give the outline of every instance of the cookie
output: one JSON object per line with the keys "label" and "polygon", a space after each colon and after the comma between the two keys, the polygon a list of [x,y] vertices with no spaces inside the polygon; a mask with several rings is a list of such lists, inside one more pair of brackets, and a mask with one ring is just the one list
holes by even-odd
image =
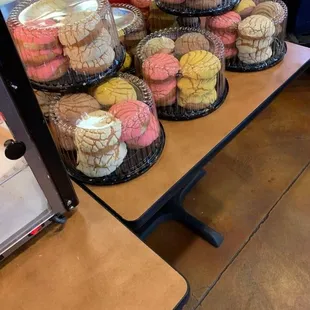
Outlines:
{"label": "cookie", "polygon": [[283,22],[285,16],[285,12],[284,9],[279,3],[271,1],[267,1],[265,2],[259,3],[254,9],[252,12],[252,15],[262,15],[273,20],[274,22],[279,23]]}
{"label": "cookie", "polygon": [[85,45],[93,41],[101,31],[103,27],[103,22],[102,24],[101,18],[96,12],[86,11],[80,11],[76,12],[73,12],[65,17],[62,22],[63,26],[59,28],[58,35],[60,41],[62,45],[68,46],[77,45]]}
{"label": "cookie", "polygon": [[145,132],[150,120],[151,113],[149,107],[144,103],[140,101],[136,100],[127,100],[112,106],[109,111],[116,118],[120,120],[122,124],[122,128],[121,141],[125,142],[132,139],[136,138],[140,136]]}
{"label": "cookie", "polygon": [[209,41],[205,38],[205,36],[199,33],[195,32],[190,32],[192,33],[187,33],[178,38],[175,42],[175,54],[178,56],[182,56],[187,53],[191,51],[200,50],[204,50],[208,51],[210,47]]}
{"label": "cookie", "polygon": [[253,64],[263,62],[269,59],[272,55],[272,49],[271,47],[267,47],[267,48],[262,49],[255,53],[247,53],[243,54],[239,52],[238,56],[241,61],[247,64]]}
{"label": "cookie", "polygon": [[115,77],[117,78],[112,78],[96,87],[92,92],[92,94],[97,101],[104,107],[108,109],[113,105],[127,100],[136,100],[137,96],[136,92],[133,86],[123,78]]}
{"label": "cookie", "polygon": [[109,150],[105,152],[99,152],[90,154],[79,151],[77,153],[77,162],[78,164],[77,169],[84,173],[86,175],[90,177],[100,177],[111,174],[113,172],[123,163],[123,161],[127,154],[127,148],[126,144],[121,142],[121,143],[115,145]]}
{"label": "cookie", "polygon": [[38,66],[48,62],[63,54],[63,50],[61,46],[56,46],[56,47],[48,49],[35,50],[27,49],[23,47],[19,48],[18,49],[19,54],[24,64],[27,65]]}
{"label": "cookie", "polygon": [[99,110],[101,108],[100,105],[96,99],[89,95],[84,93],[79,93],[77,94],[72,94],[63,96],[55,105],[55,111],[57,111],[57,115],[60,120],[71,125],[75,126],[77,121],[81,118],[82,114],[89,113]]}
{"label": "cookie", "polygon": [[109,46],[103,54],[98,58],[93,60],[85,61],[78,61],[70,59],[70,67],[75,71],[79,73],[90,74],[94,74],[102,72],[109,68],[112,65],[115,58],[115,53],[113,49]]}
{"label": "cookie", "polygon": [[119,143],[122,131],[122,125],[121,121],[113,116],[112,114],[105,111],[100,110],[98,111],[92,112],[86,115],[76,126],[74,142],[78,150],[87,153],[96,153],[100,151],[105,151],[110,150],[112,146]]}
{"label": "cookie", "polygon": [[190,8],[201,10],[203,10],[215,8],[220,5],[222,4],[222,0],[186,0],[186,6]]}
{"label": "cookie", "polygon": [[236,32],[235,33],[231,32],[214,32],[214,34],[218,36],[220,38],[224,45],[233,45],[236,41],[238,36]]}
{"label": "cookie", "polygon": [[177,83],[176,78],[172,78],[167,80],[160,83],[150,83],[148,84],[152,92],[154,99],[155,102],[157,106],[168,106],[174,104],[176,101],[176,89]]}
{"label": "cookie", "polygon": [[241,22],[239,23],[238,28],[239,35],[243,38],[256,40],[272,36],[275,32],[275,27],[273,22],[268,18],[264,16],[260,15],[253,15],[248,17]]}
{"label": "cookie", "polygon": [[238,13],[241,17],[243,19],[251,15],[252,12],[256,5],[254,1],[252,0],[241,0],[239,4],[234,8],[234,12]]}
{"label": "cookie", "polygon": [[184,96],[188,96],[194,94],[202,94],[206,92],[208,92],[214,89],[216,85],[217,81],[217,77],[215,75],[213,78],[207,79],[198,79],[182,78],[177,82],[177,86]]}
{"label": "cookie", "polygon": [[145,44],[142,50],[143,54],[146,58],[158,53],[171,54],[173,53],[175,48],[175,44],[173,40],[169,38],[165,37],[158,37],[150,40]]}
{"label": "cookie", "polygon": [[236,42],[236,47],[238,48],[239,52],[244,54],[249,53],[254,53],[262,49],[264,49],[271,45],[273,41],[273,37],[268,37],[264,39],[254,40],[248,39],[238,38]]}
{"label": "cookie", "polygon": [[181,93],[179,94],[178,99],[178,105],[186,109],[197,110],[203,109],[209,106],[215,102],[217,98],[217,93],[215,89],[213,89],[213,90],[199,94],[194,94],[187,96]]}
{"label": "cookie", "polygon": [[220,71],[221,67],[221,62],[216,56],[211,53],[207,51],[193,51],[186,54],[180,59],[181,71],[182,75],[189,78],[196,79],[208,79],[212,78]]}
{"label": "cookie", "polygon": [[180,69],[180,65],[178,60],[174,56],[161,53],[159,53],[149,57],[143,62],[142,69],[144,78],[147,80],[162,81],[176,76]]}
{"label": "cookie", "polygon": [[67,57],[60,56],[56,58],[39,66],[29,66],[29,64],[26,68],[26,71],[29,78],[34,81],[41,82],[47,82],[51,81],[56,80],[65,75],[69,67],[69,62]]}
{"label": "cookie", "polygon": [[234,32],[237,30],[238,25],[241,20],[241,18],[239,14],[233,11],[228,12],[222,15],[216,16],[215,16],[207,18],[206,22],[208,27],[213,30],[217,31]]}
{"label": "cookie", "polygon": [[160,131],[160,127],[157,119],[152,113],[150,116],[150,120],[147,128],[145,132],[140,136],[134,139],[130,140],[127,141],[127,146],[130,148],[134,149],[138,149],[146,147],[152,144],[159,136]]}
{"label": "cookie", "polygon": [[111,37],[107,30],[104,28],[102,28],[99,34],[96,38],[95,40],[88,44],[80,46],[68,46],[64,48],[64,54],[68,56],[69,57],[71,61],[78,62],[85,62],[95,60],[101,57],[106,50],[110,47],[111,41]]}

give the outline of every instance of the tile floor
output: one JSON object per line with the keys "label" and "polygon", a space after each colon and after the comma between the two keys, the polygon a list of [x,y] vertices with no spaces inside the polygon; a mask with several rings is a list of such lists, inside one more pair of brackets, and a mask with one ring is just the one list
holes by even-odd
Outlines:
{"label": "tile floor", "polygon": [[260,114],[254,121],[205,167],[207,174],[187,196],[185,206],[191,213],[223,234],[225,238],[223,245],[217,250],[176,222],[163,223],[146,241],[149,246],[187,278],[191,288],[191,297],[184,309],[250,309],[310,309],[310,267],[310,245],[307,236],[310,232],[310,211],[306,203],[310,197],[310,171],[306,169],[310,161],[310,71],[305,73],[284,90],[265,111]]}

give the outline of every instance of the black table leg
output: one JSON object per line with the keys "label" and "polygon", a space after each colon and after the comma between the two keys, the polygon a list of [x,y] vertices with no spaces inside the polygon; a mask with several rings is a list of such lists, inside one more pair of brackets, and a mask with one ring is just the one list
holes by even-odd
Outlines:
{"label": "black table leg", "polygon": [[160,224],[166,221],[175,220],[181,223],[194,232],[200,236],[205,240],[215,247],[219,247],[223,241],[223,236],[219,233],[214,230],[207,225],[197,219],[186,211],[183,207],[183,202],[186,195],[205,174],[205,171],[201,169],[196,174],[191,176],[190,180],[184,188],[180,190],[178,194],[169,201],[157,214],[141,227],[135,231],[142,240],[143,240]]}

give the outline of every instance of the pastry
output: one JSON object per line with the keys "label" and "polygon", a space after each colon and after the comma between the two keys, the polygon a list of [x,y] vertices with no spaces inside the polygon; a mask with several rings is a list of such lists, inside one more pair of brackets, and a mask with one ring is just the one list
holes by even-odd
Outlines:
{"label": "pastry", "polygon": [[234,45],[234,44],[236,41],[238,36],[236,32],[235,33],[231,32],[214,32],[221,40],[225,46],[229,46]]}
{"label": "pastry", "polygon": [[201,10],[203,10],[215,8],[220,5],[222,4],[222,0],[186,0],[186,6],[190,8]]}
{"label": "pastry", "polygon": [[152,144],[159,136],[160,131],[160,127],[158,122],[156,118],[153,114],[150,114],[150,120],[147,128],[145,132],[140,136],[134,139],[130,140],[127,141],[127,145],[129,148],[136,149],[143,148],[148,146]]}
{"label": "pastry", "polygon": [[279,3],[272,1],[265,1],[267,2],[262,2],[257,5],[252,12],[252,15],[262,15],[278,23],[283,21],[285,16],[285,12],[283,8]]}
{"label": "pastry", "polygon": [[148,80],[161,81],[165,80],[172,77],[176,76],[180,69],[180,65],[178,60],[174,56],[166,54],[160,53],[149,57],[143,62],[142,69],[144,78]]}
{"label": "pastry", "polygon": [[186,109],[197,110],[203,109],[212,104],[216,101],[217,97],[217,93],[215,89],[211,90],[211,91],[198,94],[192,94],[187,96],[181,93],[179,94],[178,99],[178,105]]}
{"label": "pastry", "polygon": [[158,37],[150,40],[145,44],[142,50],[143,54],[146,58],[158,53],[171,54],[173,53],[175,48],[175,44],[173,40],[169,38],[165,37]]}
{"label": "pastry", "polygon": [[126,52],[125,60],[122,67],[120,71],[123,72],[124,72],[130,69],[130,68],[132,64],[132,57]]}
{"label": "pastry", "polygon": [[110,174],[114,172],[122,163],[127,154],[127,148],[126,144],[122,142],[114,145],[109,151],[105,152],[100,152],[96,153],[88,154],[81,152],[77,152],[77,162],[78,164],[77,169],[84,173],[86,175],[90,177],[102,177]]}
{"label": "pastry", "polygon": [[212,78],[208,79],[199,79],[199,80],[187,78],[182,78],[178,81],[177,85],[179,89],[184,96],[188,96],[194,94],[202,94],[210,91],[214,89],[216,85],[217,79],[216,75]]}
{"label": "pastry", "polygon": [[49,128],[54,141],[57,147],[63,149],[67,151],[71,151],[75,150],[75,148],[73,136],[73,130],[68,128],[67,126],[60,126],[60,124],[55,124],[54,122],[50,122],[49,124]]}
{"label": "pastry", "polygon": [[79,73],[94,74],[101,72],[109,68],[113,63],[115,57],[115,53],[113,49],[109,46],[105,52],[97,59],[86,61],[80,61],[70,60],[70,65],[72,69]]}
{"label": "pastry", "polygon": [[253,64],[263,62],[269,59],[272,55],[272,49],[271,47],[267,47],[258,51],[255,53],[244,53],[244,54],[239,52],[238,56],[241,61],[247,64]]}
{"label": "pastry", "polygon": [[239,35],[243,38],[256,40],[272,36],[275,32],[275,27],[273,22],[268,18],[264,16],[260,15],[253,15],[248,17],[241,22],[239,23],[238,28]]}
{"label": "pastry", "polygon": [[104,28],[102,28],[98,36],[93,41],[88,44],[80,46],[68,46],[64,48],[64,54],[68,56],[69,57],[71,61],[78,62],[85,62],[94,60],[100,58],[109,47],[110,49],[111,41],[111,37],[107,30]]}
{"label": "pastry", "polygon": [[82,114],[89,113],[96,111],[100,109],[100,105],[96,99],[89,95],[84,93],[79,93],[77,94],[72,94],[63,96],[55,105],[55,111],[57,111],[57,115],[59,119],[71,125],[75,126],[77,121],[81,118]]}
{"label": "pastry", "polygon": [[225,59],[229,59],[234,57],[237,56],[238,52],[238,49],[235,47],[225,47],[225,51],[224,49],[225,55]]}
{"label": "pastry", "polygon": [[63,54],[63,50],[60,46],[56,46],[56,47],[48,49],[35,50],[27,49],[23,47],[22,47],[18,49],[19,53],[20,56],[24,64],[27,65],[38,66],[48,62]]}
{"label": "pastry", "polygon": [[34,93],[41,109],[41,110],[45,117],[48,117],[49,115],[49,108],[52,103],[56,100],[56,95],[52,93],[45,92],[36,90],[34,90]]}
{"label": "pastry", "polygon": [[76,126],[74,142],[78,150],[87,153],[96,153],[100,151],[106,151],[110,150],[112,146],[119,143],[122,131],[122,125],[121,121],[116,118],[110,113],[103,111],[99,110],[99,111],[92,112],[85,116]]}
{"label": "pastry", "polygon": [[206,19],[206,24],[211,30],[220,31],[231,32],[235,32],[237,29],[238,25],[241,20],[241,18],[239,14],[233,11],[228,12],[222,15],[210,17]]}
{"label": "pastry", "polygon": [[101,18],[96,12],[86,11],[79,11],[77,12],[73,12],[65,17],[62,22],[63,26],[59,28],[58,35],[60,41],[63,45],[67,46],[78,45],[80,46],[85,45],[93,41],[101,31],[103,27],[103,22],[102,24]]}
{"label": "pastry", "polygon": [[46,82],[55,80],[61,77],[67,72],[69,65],[68,59],[66,57],[60,56],[48,62],[43,64],[39,66],[27,66],[26,69],[27,74],[29,78],[35,81],[40,82]]}
{"label": "pastry", "polygon": [[266,48],[271,45],[273,41],[273,37],[268,37],[264,39],[254,40],[248,39],[244,39],[240,37],[239,37],[236,42],[236,47],[238,48],[239,52],[244,54],[249,53],[254,53],[262,49]]}
{"label": "pastry", "polygon": [[209,79],[213,77],[220,71],[221,67],[221,62],[216,56],[211,53],[207,51],[203,51],[193,51],[186,54],[182,56],[180,60],[181,70],[182,75],[189,78],[196,79]]}
{"label": "pastry", "polygon": [[176,101],[176,87],[177,85],[176,78],[172,78],[167,80],[160,83],[150,83],[148,84],[152,92],[154,99],[155,102],[157,106],[166,106],[174,104]]}
{"label": "pastry", "polygon": [[140,101],[136,100],[127,100],[112,106],[109,111],[114,117],[120,120],[122,124],[122,128],[121,141],[127,142],[129,140],[136,138],[140,136],[145,132],[150,120],[151,113],[149,107],[144,103]]}
{"label": "pastry", "polygon": [[254,1],[252,0],[241,0],[239,4],[234,8],[234,11],[240,15],[242,19],[243,19],[251,15],[252,12],[256,5]]}
{"label": "pastry", "polygon": [[28,28],[21,25],[17,25],[13,30],[13,36],[14,40],[19,48],[24,48],[30,50],[46,50],[55,48],[60,47],[58,36],[58,32],[57,28]]}
{"label": "pastry", "polygon": [[103,107],[108,108],[115,104],[128,100],[136,100],[137,96],[136,92],[132,85],[122,78],[116,77],[117,78],[112,78],[96,87],[92,93],[94,97]]}
{"label": "pastry", "polygon": [[200,50],[209,50],[210,46],[209,42],[205,37],[205,36],[197,32],[190,32],[192,33],[187,33],[178,38],[175,43],[175,53],[177,56],[181,56],[191,51]]}

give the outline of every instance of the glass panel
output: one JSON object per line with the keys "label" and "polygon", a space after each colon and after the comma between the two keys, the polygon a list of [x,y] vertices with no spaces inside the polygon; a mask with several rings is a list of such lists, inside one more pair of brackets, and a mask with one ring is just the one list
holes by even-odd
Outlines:
{"label": "glass panel", "polygon": [[53,215],[52,211],[49,206],[47,200],[38,183],[26,161],[23,157],[17,160],[9,160],[5,155],[4,141],[13,138],[9,130],[0,113],[0,195],[1,199],[0,208],[0,254],[12,246],[36,227],[44,222]]}

